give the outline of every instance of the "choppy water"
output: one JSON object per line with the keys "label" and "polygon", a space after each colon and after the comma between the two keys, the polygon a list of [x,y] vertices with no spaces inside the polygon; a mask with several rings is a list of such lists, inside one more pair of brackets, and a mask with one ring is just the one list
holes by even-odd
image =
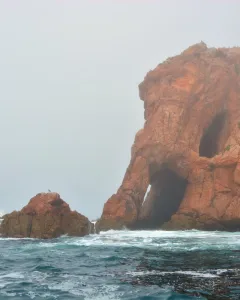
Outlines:
{"label": "choppy water", "polygon": [[188,231],[110,231],[97,235],[93,235],[82,238],[61,237],[52,241],[28,239],[0,239],[0,299],[85,299],[207,299],[240,299],[240,233],[231,233]]}

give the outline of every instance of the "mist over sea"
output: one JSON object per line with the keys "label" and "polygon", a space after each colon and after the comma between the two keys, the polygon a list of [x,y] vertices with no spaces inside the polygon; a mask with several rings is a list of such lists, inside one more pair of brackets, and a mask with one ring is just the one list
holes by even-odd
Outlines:
{"label": "mist over sea", "polygon": [[64,237],[51,240],[0,238],[0,299],[37,299],[65,299],[166,299],[239,299],[240,295],[240,233],[192,231],[112,231],[102,232],[98,235],[94,234],[82,238]]}

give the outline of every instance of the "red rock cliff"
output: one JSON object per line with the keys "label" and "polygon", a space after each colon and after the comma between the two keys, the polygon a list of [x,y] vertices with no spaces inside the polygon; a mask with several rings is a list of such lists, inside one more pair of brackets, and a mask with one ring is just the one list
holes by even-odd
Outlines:
{"label": "red rock cliff", "polygon": [[203,42],[189,48],[179,55],[168,59],[147,74],[143,82],[139,85],[140,97],[144,102],[145,125],[136,135],[131,154],[131,160],[121,185],[117,192],[105,204],[101,218],[97,225],[100,230],[104,230],[112,228],[120,228],[124,225],[133,228],[166,228],[179,229],[186,228],[235,230],[240,229],[240,81],[240,48],[208,48]]}

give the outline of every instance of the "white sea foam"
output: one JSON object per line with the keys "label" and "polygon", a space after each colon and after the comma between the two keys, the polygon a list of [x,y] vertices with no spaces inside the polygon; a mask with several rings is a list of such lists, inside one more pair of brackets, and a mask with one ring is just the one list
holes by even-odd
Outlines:
{"label": "white sea foam", "polygon": [[23,279],[24,277],[24,275],[22,273],[18,272],[11,272],[13,273],[9,273],[4,275],[0,275],[0,279],[5,278],[19,279]]}
{"label": "white sea foam", "polygon": [[[111,230],[106,232],[102,232],[98,235],[91,235],[80,238],[72,238],[62,239],[61,243],[70,245],[92,247],[92,246],[101,247],[107,246],[118,247],[137,247],[145,249],[146,248],[159,248],[160,250],[177,251],[190,251],[212,249],[240,249],[240,232],[231,233],[227,232],[209,232],[192,230],[186,231],[164,231],[160,230],[152,231],[130,231],[126,230],[118,231]],[[49,243],[45,247],[51,247]]]}
{"label": "white sea foam", "polygon": [[205,273],[193,271],[177,271],[169,272],[151,271],[134,271],[136,272],[132,272],[126,273],[133,276],[137,276],[154,275],[159,275],[174,274],[178,274],[190,276],[206,278],[214,278],[219,277],[219,276],[209,273]]}
{"label": "white sea foam", "polygon": [[0,241],[7,241],[22,240],[35,240],[32,238],[18,238],[4,237],[0,237]]}
{"label": "white sea foam", "polygon": [[[146,249],[156,248],[160,250],[172,251],[174,252],[204,250],[212,249],[214,250],[221,249],[240,250],[240,232],[231,233],[229,232],[209,232],[193,230],[185,231],[165,231],[161,230],[149,231],[136,231],[122,230],[118,231],[111,230],[104,232],[100,232],[100,234],[93,234],[83,237],[73,237],[63,236],[57,239],[50,241],[42,241],[39,243],[32,243],[24,244],[22,247],[27,250],[37,248],[52,248],[64,246],[104,247],[136,247]],[[9,240],[7,241],[19,240],[16,238],[0,238],[0,240]],[[34,240],[32,239],[24,239],[27,240]]]}
{"label": "white sea foam", "polygon": [[91,221],[91,223],[92,223],[94,228],[94,232],[92,233],[96,234],[96,225],[97,221]]}
{"label": "white sea foam", "polygon": [[13,281],[18,281],[23,279],[24,277],[24,275],[22,273],[18,272],[11,272],[7,274],[0,274],[0,289],[2,289],[8,286],[8,284],[12,282]]}

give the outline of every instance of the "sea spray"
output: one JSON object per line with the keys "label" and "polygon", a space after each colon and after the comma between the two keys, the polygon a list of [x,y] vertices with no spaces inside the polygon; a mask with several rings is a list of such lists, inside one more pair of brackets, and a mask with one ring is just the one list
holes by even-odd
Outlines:
{"label": "sea spray", "polygon": [[97,221],[95,220],[90,222],[93,224],[93,233],[96,234],[97,233],[96,230],[96,225]]}
{"label": "sea spray", "polygon": [[0,226],[3,220],[3,217],[5,213],[2,211],[0,211]]}

